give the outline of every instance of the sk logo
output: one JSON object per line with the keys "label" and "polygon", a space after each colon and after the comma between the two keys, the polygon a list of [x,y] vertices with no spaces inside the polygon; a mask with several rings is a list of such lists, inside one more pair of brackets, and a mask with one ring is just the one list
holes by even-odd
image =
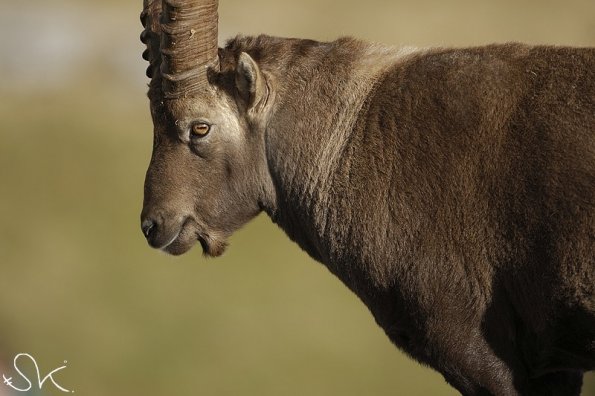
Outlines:
{"label": "sk logo", "polygon": [[61,391],[67,393],[75,393],[73,391],[66,389],[59,385],[53,377],[54,374],[66,368],[66,366],[62,366],[55,369],[42,378],[41,376],[39,367],[35,359],[30,355],[26,353],[20,353],[14,357],[14,368],[16,371],[28,385],[24,389],[14,385],[12,377],[7,378],[5,374],[2,375],[4,384],[19,392],[26,392],[32,389],[33,385],[30,379],[22,372],[17,363],[20,358],[27,358],[32,361],[36,371],[37,376],[35,385],[41,390],[45,382],[49,379],[54,386]]}

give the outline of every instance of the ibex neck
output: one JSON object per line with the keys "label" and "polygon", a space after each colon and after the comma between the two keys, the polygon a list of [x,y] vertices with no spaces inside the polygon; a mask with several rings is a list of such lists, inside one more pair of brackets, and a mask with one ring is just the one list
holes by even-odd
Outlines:
{"label": "ibex neck", "polygon": [[329,208],[344,204],[345,197],[335,195],[334,186],[346,182],[335,177],[343,157],[348,154],[348,147],[358,123],[365,122],[361,115],[365,112],[367,102],[377,83],[405,52],[396,49],[378,46],[350,39],[341,39],[331,43],[299,42],[292,58],[285,58],[279,68],[269,67],[277,80],[278,92],[275,108],[267,129],[267,156],[276,192],[276,207],[272,214],[273,219],[305,250],[314,258],[323,262],[333,271],[333,245],[337,243],[338,237],[334,232],[333,222],[350,220],[331,218]]}

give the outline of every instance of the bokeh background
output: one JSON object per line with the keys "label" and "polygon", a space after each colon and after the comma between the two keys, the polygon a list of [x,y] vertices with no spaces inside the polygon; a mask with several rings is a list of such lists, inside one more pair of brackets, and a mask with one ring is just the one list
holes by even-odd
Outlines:
{"label": "bokeh background", "polygon": [[[55,377],[61,385],[83,396],[156,395],[455,395],[439,375],[413,362],[393,348],[361,302],[320,265],[301,252],[265,216],[256,219],[231,239],[231,247],[222,259],[204,259],[198,249],[177,259],[149,249],[139,229],[143,176],[150,157],[152,136],[139,34],[142,1],[0,0],[0,358],[9,367],[16,353],[27,352],[36,357],[43,374],[67,361],[69,366]],[[344,0],[220,0],[220,42],[239,33],[262,33],[327,40],[346,35],[397,45],[432,46],[460,46],[509,41],[595,46],[595,4],[594,0],[406,1],[370,0],[360,2]],[[595,396],[595,377],[589,374],[582,394]],[[44,395],[63,394],[46,384]],[[0,382],[0,395],[10,390]]]}

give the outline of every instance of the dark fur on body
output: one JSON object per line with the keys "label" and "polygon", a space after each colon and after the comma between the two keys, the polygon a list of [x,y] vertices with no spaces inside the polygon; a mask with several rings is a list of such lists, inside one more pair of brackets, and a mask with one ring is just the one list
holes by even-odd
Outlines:
{"label": "dark fur on body", "polygon": [[[235,101],[249,131],[260,137],[239,155],[251,163],[249,192],[242,192],[242,200],[252,200],[312,257],[321,262],[363,300],[391,340],[414,358],[441,372],[449,383],[466,395],[579,395],[583,372],[595,369],[595,49],[539,47],[512,44],[463,49],[429,49],[399,54],[349,38],[330,43],[262,37],[233,39],[220,53],[222,71],[211,76],[214,85]],[[217,225],[218,233],[227,235],[259,211],[252,207],[242,218]],[[238,62],[244,51],[259,65],[238,82]],[[148,184],[164,177],[149,170]],[[152,186],[146,190],[145,207],[151,202]],[[153,162],[163,163],[154,153]]]}

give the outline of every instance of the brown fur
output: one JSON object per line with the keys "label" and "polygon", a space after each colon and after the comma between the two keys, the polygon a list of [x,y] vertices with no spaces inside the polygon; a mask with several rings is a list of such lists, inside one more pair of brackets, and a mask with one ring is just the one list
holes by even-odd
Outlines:
{"label": "brown fur", "polygon": [[[583,372],[595,369],[595,49],[540,47],[512,44],[463,49],[396,50],[345,38],[329,43],[261,36],[254,38],[239,37],[220,50],[221,71],[210,71],[211,89],[200,97],[152,103],[156,143],[146,182],[143,220],[150,219],[154,226],[148,238],[152,245],[176,254],[186,252],[198,238],[209,255],[221,254],[228,235],[262,210],[311,256],[320,261],[362,299],[391,340],[414,358],[440,371],[449,383],[466,395],[579,395]],[[214,124],[207,138],[189,140],[187,131],[194,119]]]}

